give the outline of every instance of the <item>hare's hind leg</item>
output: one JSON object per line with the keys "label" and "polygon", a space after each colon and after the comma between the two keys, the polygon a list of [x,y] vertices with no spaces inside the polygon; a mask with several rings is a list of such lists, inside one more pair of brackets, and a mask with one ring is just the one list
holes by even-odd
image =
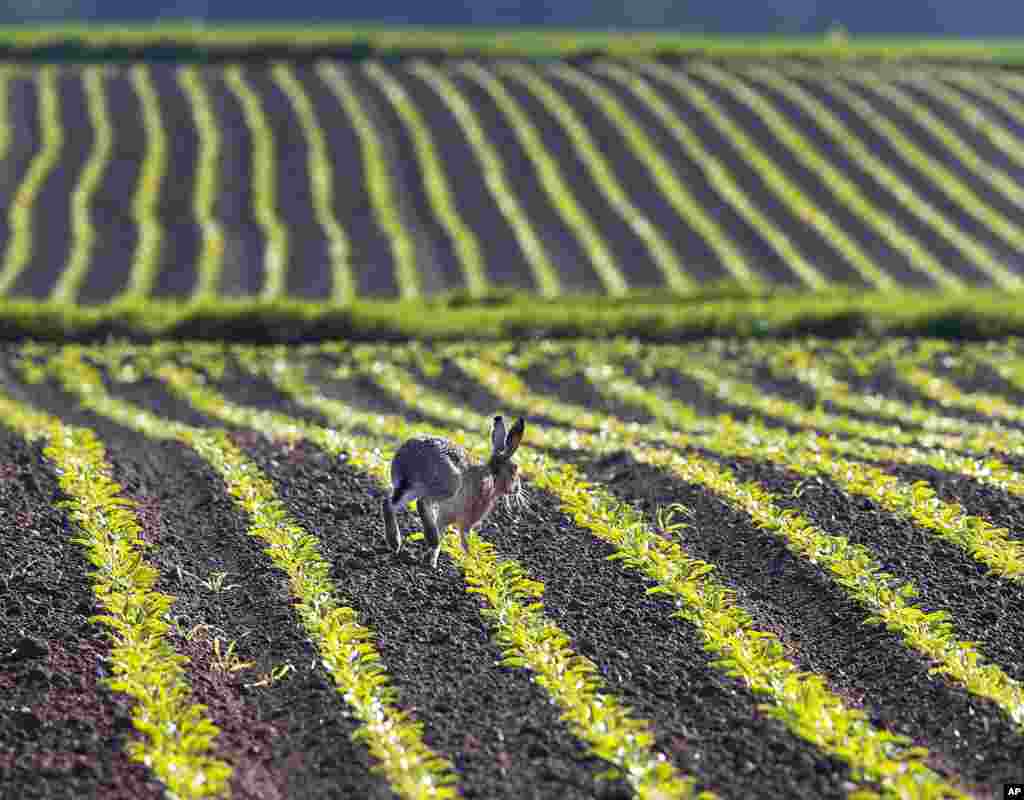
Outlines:
{"label": "hare's hind leg", "polygon": [[394,508],[389,498],[384,498],[381,505],[385,528],[385,537],[388,547],[397,554],[401,551],[402,545],[402,538]]}
{"label": "hare's hind leg", "polygon": [[425,537],[431,554],[431,566],[436,569],[441,547],[440,540],[440,533],[437,520],[437,508],[436,504],[429,502],[426,498],[422,498],[417,501],[417,508],[423,524]]}

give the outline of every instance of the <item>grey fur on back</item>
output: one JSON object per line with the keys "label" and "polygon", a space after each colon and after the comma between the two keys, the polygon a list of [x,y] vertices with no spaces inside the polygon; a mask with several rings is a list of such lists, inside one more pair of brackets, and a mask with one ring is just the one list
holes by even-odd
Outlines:
{"label": "grey fur on back", "polygon": [[471,465],[466,451],[460,446],[440,437],[419,436],[407,440],[396,453],[391,465],[391,475],[392,485],[397,488],[402,486],[419,496],[443,498],[453,495],[458,489],[461,482],[461,474]]}

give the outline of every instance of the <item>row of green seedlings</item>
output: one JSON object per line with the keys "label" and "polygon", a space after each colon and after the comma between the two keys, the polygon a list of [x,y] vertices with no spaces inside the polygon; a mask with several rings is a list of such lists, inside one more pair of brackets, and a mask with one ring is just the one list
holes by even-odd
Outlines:
{"label": "row of green seedlings", "polygon": [[[591,382],[597,391],[617,401],[643,409],[666,427],[649,427],[647,435],[679,447],[702,447],[725,456],[754,458],[780,465],[799,475],[812,478],[820,475],[829,478],[844,492],[869,498],[887,511],[908,520],[960,548],[1001,579],[1024,584],[1024,542],[1012,539],[1007,531],[978,516],[968,514],[960,504],[941,500],[927,481],[910,484],[879,467],[834,455],[834,439],[811,431],[796,433],[769,427],[761,419],[740,423],[727,416],[718,417],[710,428],[705,423],[693,430],[694,409],[669,395],[664,389],[644,386],[627,376],[622,368],[608,361]],[[506,375],[514,382],[515,376],[493,363],[463,359],[460,363],[472,364],[473,375],[479,379]],[[559,411],[564,422],[581,409],[566,403]],[[576,354],[586,353],[586,344],[577,343]],[[532,358],[543,353],[544,347],[534,347]],[[560,343],[549,343],[548,348],[558,347]],[[531,359],[528,351],[522,358]]]}
{"label": "row of green seedlings", "polygon": [[430,129],[414,103],[405,92],[398,77],[382,64],[368,63],[364,69],[365,75],[377,85],[398,116],[411,138],[431,210],[453,244],[468,294],[473,297],[481,296],[489,290],[480,242],[475,233],[462,217],[457,208],[444,166],[437,152]]}
{"label": "row of green seedlings", "polygon": [[343,697],[362,724],[355,734],[376,760],[375,770],[382,774],[398,797],[420,799],[457,797],[457,780],[450,762],[431,751],[423,740],[421,723],[415,721],[409,711],[398,708],[398,696],[373,641],[374,633],[359,622],[356,610],[340,602],[329,579],[330,565],[322,556],[317,540],[291,519],[272,484],[221,429],[204,429],[165,419],[115,397],[107,391],[100,371],[85,360],[80,347],[63,348],[49,361],[25,370],[26,379],[37,379],[50,373],[88,409],[154,439],[179,441],[192,449],[221,476],[233,500],[250,520],[249,535],[262,542],[272,563],[287,575],[299,620]]}
{"label": "row of green seedlings", "polygon": [[[812,94],[777,69],[746,69],[742,75],[778,92],[807,113],[830,139],[892,195],[909,212],[930,226],[957,249],[969,262],[983,271],[996,285],[1008,288],[1020,288],[1022,279],[1008,268],[980,241],[964,231],[918,193],[904,178],[894,171],[862,140],[849,134],[849,127]],[[922,173],[949,192],[961,184],[952,175],[948,181],[931,167],[934,160],[921,150],[897,125],[880,113],[864,99],[840,85],[829,84],[829,92],[842,99],[856,113],[881,134]],[[948,274],[936,277],[945,288],[958,288]],[[968,213],[984,216],[987,208],[968,204]]]}
{"label": "row of green seedlings", "polygon": [[[814,429],[827,434],[842,434],[844,438],[835,438],[829,442],[830,449],[836,453],[864,460],[927,465],[943,471],[964,475],[1012,494],[1024,497],[1024,477],[1004,461],[990,456],[982,457],[968,455],[948,449],[935,448],[933,438],[923,441],[920,433],[903,430],[898,424],[886,424],[825,411],[820,403],[813,409],[765,390],[755,383],[746,381],[743,372],[732,365],[710,360],[689,358],[684,362],[678,361],[678,353],[660,352],[645,362],[648,371],[657,366],[668,367],[693,380],[711,395],[734,406],[746,408],[793,425]],[[962,437],[950,436],[949,444],[966,444]],[[898,447],[880,442],[896,442]],[[594,369],[595,376],[601,369]]]}
{"label": "row of green seedlings", "polygon": [[711,64],[700,64],[694,69],[696,74],[714,84],[751,108],[771,131],[773,135],[791,151],[795,158],[820,179],[822,185],[828,188],[839,202],[846,206],[869,228],[896,250],[904,254],[914,269],[946,288],[960,288],[963,284],[910,233],[896,226],[884,211],[873,204],[856,182],[833,165],[819,147],[781,112],[772,102],[734,74]]}
{"label": "row of green seedlings", "polygon": [[[909,116],[949,150],[956,163],[1015,205],[1021,206],[1024,201],[1024,192],[1011,177],[994,165],[984,160],[973,146],[964,140],[924,105],[916,101],[892,82],[880,76],[863,75],[853,72],[844,72],[842,80],[832,77],[825,79],[818,73],[795,66],[787,66],[786,71],[821,83],[829,92],[842,99],[852,110],[885,135],[899,130],[876,106],[848,87],[845,83],[853,83],[878,95]],[[1024,228],[986,202],[962,179],[942,162],[905,135],[890,140],[903,159],[967,213],[979,220],[1011,246],[1018,249],[1024,245]]]}
{"label": "row of green seedlings", "polygon": [[[690,127],[685,118],[674,110],[664,96],[637,70],[628,70],[618,63],[601,61],[591,66],[595,73],[611,80],[628,91],[663,124],[664,128],[680,146],[692,163],[696,165],[710,186],[724,202],[731,207],[760,234],[805,286],[814,289],[823,289],[827,282],[825,276],[804,257],[782,228],[778,226],[751,201],[729,169],[701,140]],[[776,179],[765,182],[773,186],[788,180],[784,174],[774,170],[770,160],[757,150],[752,140],[743,133],[741,138],[734,138],[733,142],[741,152],[746,152],[748,160],[759,165]],[[734,274],[742,269],[723,241],[719,248],[722,261]],[[694,208],[695,215],[703,210],[695,203]],[[699,221],[691,223],[700,230]]]}
{"label": "row of green seedlings", "polygon": [[[865,548],[852,545],[843,537],[830,536],[793,512],[784,512],[775,506],[772,496],[755,483],[739,484],[727,470],[696,454],[691,443],[686,453],[642,443],[647,431],[604,417],[596,435],[541,427],[536,434],[550,447],[583,448],[597,452],[627,447],[639,461],[670,469],[679,479],[705,487],[750,516],[758,526],[781,534],[794,554],[827,568],[837,582],[852,598],[872,611],[872,621],[881,622],[902,636],[907,644],[938,664],[936,669],[963,683],[971,691],[996,701],[1018,725],[1024,726],[1024,688],[991,663],[976,670],[978,654],[972,643],[956,640],[947,611],[929,613],[907,602],[918,593],[910,583],[896,584]],[[502,372],[486,362],[463,356],[456,362],[468,374],[484,383],[502,400],[521,410],[549,414],[575,425],[580,408],[530,393],[514,376]],[[431,414],[456,414],[464,425],[479,425],[482,421],[411,379],[400,367],[381,368],[378,362],[369,372],[381,388],[394,393],[410,406]],[[675,445],[687,446],[678,438]]]}
{"label": "row of green seedlings", "polygon": [[310,99],[290,64],[282,61],[271,68],[270,75],[287,98],[295,113],[307,145],[307,168],[310,178],[313,207],[316,219],[327,240],[327,252],[331,270],[332,284],[331,300],[335,303],[347,305],[355,296],[355,287],[351,259],[352,247],[345,230],[338,222],[334,206],[333,172],[327,142]]}
{"label": "row of green seedlings", "polygon": [[30,161],[25,175],[16,190],[8,208],[8,239],[0,272],[0,296],[8,295],[31,258],[33,229],[32,213],[42,186],[58,162],[64,143],[64,130],[61,122],[57,67],[45,64],[33,78],[37,92],[39,107],[38,113],[40,146]]}
{"label": "row of green seedlings", "polygon": [[[694,790],[693,779],[680,774],[662,753],[653,750],[654,736],[647,721],[635,717],[604,685],[593,662],[573,650],[568,636],[543,612],[543,584],[531,578],[517,561],[498,557],[492,546],[473,534],[467,552],[453,539],[446,539],[443,548],[463,574],[468,590],[487,601],[482,611],[503,651],[503,664],[532,671],[535,682],[547,691],[562,710],[562,719],[590,752],[610,765],[605,777],[623,777],[639,798],[713,797]],[[357,422],[343,406],[340,412],[346,424],[335,429],[322,428],[276,412],[244,407],[230,403],[200,374],[190,368],[166,362],[159,367],[151,361],[148,365],[173,390],[209,417],[285,439],[305,438],[335,456],[343,454],[348,462],[366,471],[382,484],[387,484],[389,460],[382,453],[397,448],[398,441],[390,435],[382,438],[378,422],[376,438],[359,434],[351,428]],[[217,374],[216,358],[206,358],[205,365]],[[470,451],[479,451],[479,445],[459,439]],[[685,564],[677,572],[682,580],[688,573]],[[251,363],[255,365],[264,355],[256,354]],[[275,377],[280,380],[282,370],[274,370]]]}
{"label": "row of green seedlings", "polygon": [[73,541],[83,546],[94,569],[90,574],[94,596],[103,613],[89,618],[90,623],[102,625],[112,644],[109,658],[113,676],[104,680],[109,688],[132,698],[132,723],[139,737],[129,742],[125,751],[131,759],[144,765],[163,783],[171,796],[185,799],[224,796],[227,792],[233,768],[213,755],[219,730],[207,715],[207,707],[191,702],[191,688],[186,674],[189,658],[175,651],[166,634],[172,625],[167,621],[175,598],[154,590],[160,573],[145,557],[145,544],[133,501],[123,495],[121,486],[114,481],[103,445],[89,429],[70,425],[0,393],[0,421],[30,441],[44,441],[44,455],[52,466],[66,500],[61,501],[75,530]]}
{"label": "row of green seedlings", "polygon": [[148,66],[144,64],[135,64],[130,69],[131,83],[140,102],[142,119],[146,140],[146,147],[139,178],[132,201],[132,215],[138,231],[138,242],[132,263],[127,286],[118,299],[125,302],[140,301],[149,296],[155,283],[160,263],[160,255],[165,233],[159,218],[159,201],[168,166],[168,142],[161,115],[158,93],[151,79]]}
{"label": "row of green seedlings", "polygon": [[[549,66],[549,71],[563,81],[577,88],[593,102],[617,129],[634,157],[643,164],[649,175],[679,217],[701,236],[734,280],[749,285],[757,282],[757,276],[744,254],[731,239],[718,222],[689,191],[671,163],[659,151],[657,146],[646,133],[642,124],[619,102],[614,93],[586,73],[568,65]],[[666,286],[676,291],[691,289],[694,281],[680,273],[665,274]]]}
{"label": "row of green seedlings", "polygon": [[490,97],[508,123],[510,129],[532,164],[542,187],[552,204],[581,245],[587,256],[606,293],[614,296],[624,294],[628,289],[628,285],[612,253],[599,228],[573,192],[571,176],[566,176],[561,165],[552,157],[533,122],[505,86],[492,74],[478,64],[467,60],[456,65],[457,74],[475,83]]}
{"label": "row of green seedlings", "polygon": [[621,217],[640,240],[661,273],[665,286],[679,292],[693,287],[693,281],[684,272],[679,255],[658,229],[634,203],[622,186],[612,167],[589,132],[585,121],[546,78],[541,72],[519,63],[500,64],[497,71],[502,77],[516,82],[525,87],[557,121],[572,142],[574,149],[613,210]]}
{"label": "row of green seedlings", "polygon": [[[93,144],[78,180],[71,193],[70,211],[72,240],[68,259],[50,295],[50,301],[62,304],[74,303],[92,262],[92,254],[95,241],[95,231],[90,217],[93,198],[111,158],[113,147],[113,133],[106,102],[103,67],[87,66],[81,72],[90,124],[93,134]],[[76,121],[64,119],[63,124],[70,130]]]}
{"label": "row of green seedlings", "polygon": [[[897,443],[964,451],[985,457],[993,453],[1013,454],[1024,447],[1024,435],[1019,431],[1001,426],[997,423],[985,424],[937,413],[935,409],[874,393],[867,394],[856,391],[844,377],[843,370],[857,371],[861,376],[870,374],[868,363],[858,357],[847,359],[835,359],[828,365],[829,353],[809,345],[766,346],[762,343],[750,342],[750,357],[759,358],[773,376],[785,380],[796,380],[812,389],[833,407],[858,414],[893,421],[887,438]],[[923,429],[919,431],[901,429],[908,424]]]}
{"label": "row of green seedlings", "polygon": [[544,297],[556,297],[561,291],[558,273],[532,223],[529,216],[519,202],[508,181],[507,172],[501,154],[486,134],[472,107],[448,72],[423,61],[411,64],[410,72],[425,82],[437,95],[454,118],[474,153],[484,181],[493,201],[512,231],[529,265],[537,292]]}
{"label": "row of green seedlings", "polygon": [[[679,608],[675,615],[694,624],[702,634],[706,649],[718,658],[713,665],[744,681],[754,692],[768,701],[764,709],[795,733],[850,764],[856,780],[879,783],[885,793],[933,797],[962,796],[923,765],[925,749],[909,747],[907,738],[873,728],[860,710],[847,708],[818,675],[802,672],[784,657],[783,645],[773,634],[756,629],[750,616],[736,604],[733,593],[709,576],[713,565],[689,557],[668,537],[677,523],[661,515],[658,532],[651,529],[636,510],[583,479],[577,469],[525,444],[519,457],[525,476],[560,499],[561,509],[593,534],[617,547],[612,558],[640,572],[655,583],[648,591],[675,597]],[[238,349],[232,353],[249,372],[270,379],[285,395],[325,416],[335,428],[329,430],[271,411],[232,404],[192,373],[179,367],[164,367],[159,374],[199,411],[252,429],[281,434],[297,424],[311,441],[326,440],[331,433],[344,430],[349,456],[366,464],[384,481],[386,464],[379,451],[419,432],[447,436],[473,451],[480,448],[466,439],[465,431],[408,423],[400,417],[360,411],[327,397],[306,379],[307,366],[285,350]],[[409,383],[398,389],[402,397],[422,404],[470,430],[485,431],[489,420],[452,405],[433,406],[437,399],[423,387]],[[392,378],[401,380],[389,365],[376,361],[366,374],[386,388]],[[484,544],[473,534],[468,555],[451,539],[445,550],[458,562],[472,556]],[[887,601],[894,607],[903,595],[894,595]],[[544,430],[536,435],[546,438],[558,431]],[[944,624],[933,615],[932,627]]]}
{"label": "row of green seedlings", "polygon": [[[223,145],[220,129],[207,88],[198,68],[186,65],[177,71],[177,81],[189,102],[198,138],[198,152],[193,199],[193,215],[202,233],[202,243],[196,264],[197,280],[190,298],[193,302],[208,302],[216,300],[225,250],[225,238],[223,224],[216,214],[216,206],[220,188],[220,167]],[[152,277],[145,282],[152,286]]]}
{"label": "row of green seedlings", "polygon": [[402,219],[387,153],[380,139],[375,124],[363,109],[364,99],[359,97],[345,71],[335,64],[323,63],[317,67],[317,74],[336,98],[352,125],[359,143],[366,182],[366,189],[377,225],[389,240],[395,265],[395,279],[402,299],[416,298],[422,291],[421,280],[416,262],[416,247]]}
{"label": "row of green seedlings", "polygon": [[[700,111],[711,125],[738,150],[745,162],[762,180],[775,197],[803,224],[812,226],[836,252],[868,284],[879,289],[896,289],[896,281],[876,264],[870,255],[845,231],[823,211],[794,179],[778,166],[752,135],[748,134],[700,84],[682,71],[671,69],[655,62],[643,62],[635,65],[640,74],[649,76],[656,82],[668,86]],[[799,150],[806,142],[793,139],[798,134],[791,132],[791,139]]]}
{"label": "row of green seedlings", "polygon": [[228,66],[223,75],[224,82],[239,102],[252,140],[251,158],[253,210],[257,224],[263,233],[266,244],[264,258],[264,281],[260,295],[262,299],[271,300],[281,297],[285,289],[285,275],[289,264],[288,233],[278,214],[276,197],[278,161],[271,127],[262,108],[259,96],[246,81],[239,65]]}
{"label": "row of green seedlings", "polygon": [[[990,392],[967,391],[926,364],[939,355],[951,363],[953,358],[949,353],[949,344],[940,340],[923,340],[914,344],[899,339],[883,344],[866,352],[857,342],[838,341],[833,348],[820,350],[816,359],[835,371],[849,368],[861,376],[869,375],[878,368],[885,367],[895,381],[903,383],[920,394],[924,398],[946,408],[967,410],[992,419],[991,425],[953,418],[945,426],[954,425],[964,432],[988,428],[999,441],[990,445],[994,449],[1017,453],[1024,445],[1024,430],[1003,427],[1002,422],[1021,423],[1024,419],[1024,411],[1004,397]],[[932,408],[928,413],[936,414]]]}

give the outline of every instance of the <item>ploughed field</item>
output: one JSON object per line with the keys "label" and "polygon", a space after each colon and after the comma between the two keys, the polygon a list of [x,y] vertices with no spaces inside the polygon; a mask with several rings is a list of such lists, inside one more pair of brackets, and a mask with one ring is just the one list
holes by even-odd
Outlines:
{"label": "ploughed field", "polygon": [[355,298],[408,298],[457,290],[476,297],[507,288],[551,295],[661,289],[683,293],[719,280],[819,288],[836,283],[873,287],[1021,287],[1024,246],[1024,76],[1009,68],[945,64],[693,58],[557,60],[473,59],[196,65],[0,65],[0,297],[91,306],[135,300],[299,299],[344,304]]}
{"label": "ploughed field", "polygon": [[[681,797],[1002,797],[1002,782],[1024,778],[1024,344],[1016,340],[966,345],[937,340],[792,340],[668,345],[593,341],[250,347],[200,343],[86,346],[11,345],[0,363],[0,793],[12,797],[288,797],[668,798]],[[494,413],[528,420],[517,454],[522,484],[470,537],[468,552],[449,534],[433,571],[412,509],[399,513],[409,543],[398,556],[385,547],[381,515],[391,456],[401,441],[419,432],[448,436],[482,460]]]}

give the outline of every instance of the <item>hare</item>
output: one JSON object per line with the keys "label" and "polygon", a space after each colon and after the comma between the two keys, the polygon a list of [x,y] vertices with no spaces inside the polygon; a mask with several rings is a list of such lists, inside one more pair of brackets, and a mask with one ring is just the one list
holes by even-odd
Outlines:
{"label": "hare", "polygon": [[442,438],[425,436],[410,438],[398,449],[391,463],[392,494],[381,502],[387,544],[396,553],[401,552],[402,538],[394,511],[415,499],[423,523],[426,540],[432,549],[431,566],[436,569],[440,550],[440,536],[450,524],[455,524],[459,531],[463,549],[468,550],[467,537],[472,528],[489,514],[500,497],[519,497],[519,480],[517,466],[510,460],[519,445],[525,429],[525,421],[519,418],[507,434],[502,416],[494,417],[491,433],[492,453],[486,464],[473,464],[462,447]]}

